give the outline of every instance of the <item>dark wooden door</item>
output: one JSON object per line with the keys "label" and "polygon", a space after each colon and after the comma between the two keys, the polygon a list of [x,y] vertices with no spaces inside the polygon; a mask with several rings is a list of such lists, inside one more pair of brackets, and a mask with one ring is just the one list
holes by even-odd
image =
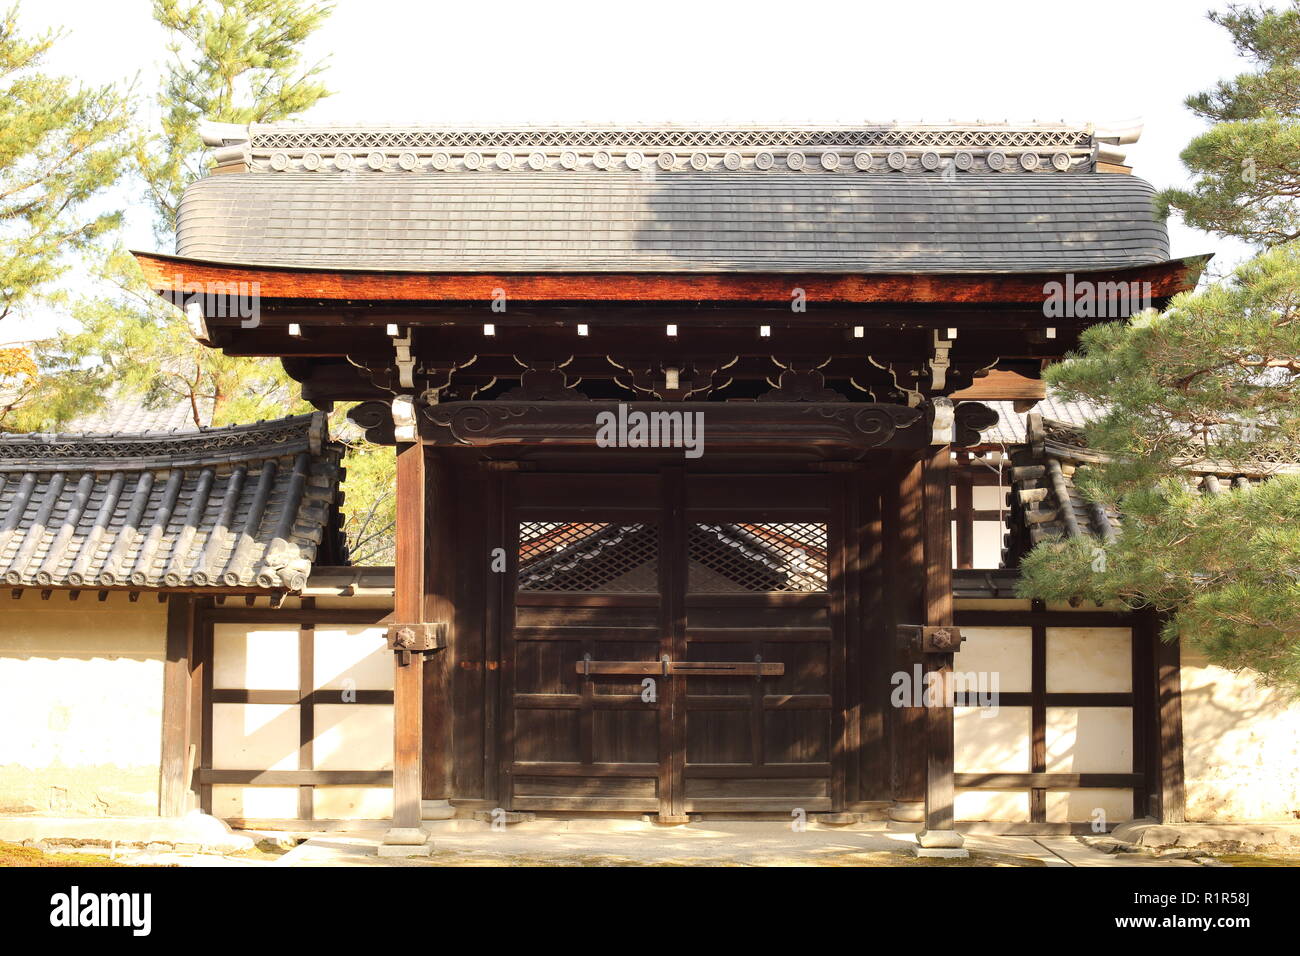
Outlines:
{"label": "dark wooden door", "polygon": [[674,467],[653,474],[591,475],[521,474],[513,478],[510,526],[515,534],[511,605],[505,616],[503,789],[513,810],[702,812],[825,810],[838,806],[835,742],[841,723],[842,642],[836,608],[838,529],[832,519],[835,486],[829,476],[696,476]]}
{"label": "dark wooden door", "polygon": [[834,486],[829,475],[751,477],[703,476],[686,478],[684,581],[680,581],[685,621],[673,653],[686,661],[730,661],[780,665],[780,674],[731,677],[685,676],[674,684],[674,726],[679,763],[674,796],[683,812],[747,810],[756,811],[829,810],[835,805],[833,764],[839,717],[834,679],[842,676],[841,646],[831,599],[839,583],[831,557],[839,529],[830,520]]}

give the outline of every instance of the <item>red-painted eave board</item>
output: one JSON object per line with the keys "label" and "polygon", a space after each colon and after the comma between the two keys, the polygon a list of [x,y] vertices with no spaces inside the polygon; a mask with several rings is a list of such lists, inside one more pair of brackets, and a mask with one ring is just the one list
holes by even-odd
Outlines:
{"label": "red-painted eave board", "polygon": [[[479,302],[491,300],[502,290],[511,301],[734,302],[788,304],[795,288],[803,290],[808,302],[843,304],[1042,304],[1047,283],[1064,281],[1065,273],[844,274],[652,273],[447,273],[312,269],[210,262],[152,253],[133,252],[152,288],[159,293],[212,292],[224,283],[257,284],[256,291],[240,290],[239,295],[257,294],[261,299],[348,302]],[[1210,256],[1200,256],[1135,267],[1073,272],[1076,284],[1082,278],[1096,282],[1150,282],[1150,295],[1158,300],[1194,288]]]}

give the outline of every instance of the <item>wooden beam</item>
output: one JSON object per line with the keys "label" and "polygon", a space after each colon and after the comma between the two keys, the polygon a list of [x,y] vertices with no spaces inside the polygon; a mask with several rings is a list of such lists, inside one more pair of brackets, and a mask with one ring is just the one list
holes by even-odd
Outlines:
{"label": "wooden beam", "polygon": [[[1031,655],[1030,728],[1031,732],[1030,769],[1032,775],[1045,775],[1047,771],[1047,652],[1047,627],[1040,623],[1031,626]],[[1046,823],[1046,788],[1039,785],[1032,787],[1030,794],[1030,823]],[[1030,603],[1034,612],[1044,612],[1045,602],[1036,599]]]}
{"label": "wooden beam", "polygon": [[[299,625],[298,654],[298,667],[299,673],[298,690],[301,698],[313,694],[315,681],[315,622],[304,622]],[[299,704],[299,728],[298,770],[307,772],[314,771],[315,706]],[[298,786],[298,818],[310,821],[314,816],[314,784],[303,783]],[[302,608],[315,614],[315,598],[302,598]]]}
{"label": "wooden beam", "polygon": [[953,507],[954,531],[956,542],[956,569],[972,569],[974,565],[974,523],[976,519],[973,503],[973,486],[971,481],[970,460],[970,452],[959,453],[959,464],[967,467],[954,467],[952,473],[955,502]]}
{"label": "wooden beam", "polygon": [[[963,789],[1014,790],[1032,789],[1053,790],[1100,788],[1129,788],[1141,786],[1144,776],[1139,773],[1080,773],[1058,772],[1032,772],[1028,773],[959,773],[954,775],[957,786]],[[1031,820],[1030,823],[1042,823],[1046,820]]]}
{"label": "wooden beam", "polygon": [[[226,264],[136,251],[134,254],[154,291],[183,294],[195,286],[226,289],[225,283],[257,283],[261,298],[324,301],[491,301],[499,288],[516,301],[710,301],[790,303],[792,288],[804,289],[807,303],[1043,303],[1045,283],[1066,279],[1062,273],[927,274],[729,273],[566,273],[501,274],[315,269]],[[1075,273],[1076,277],[1096,281],[1151,282],[1152,297],[1160,298],[1194,288],[1208,258],[1204,256],[1134,267]]]}
{"label": "wooden beam", "polygon": [[159,815],[165,817],[184,816],[194,805],[194,795],[191,786],[191,745],[193,741],[192,663],[194,656],[194,598],[185,594],[171,594],[167,600],[166,645],[164,667],[160,772]]}
{"label": "wooden beam", "polygon": [[[303,770],[283,771],[203,769],[198,776],[204,784],[292,787],[337,786],[387,786],[395,777],[391,771],[325,771]],[[310,820],[310,817],[299,817],[303,820]]]}

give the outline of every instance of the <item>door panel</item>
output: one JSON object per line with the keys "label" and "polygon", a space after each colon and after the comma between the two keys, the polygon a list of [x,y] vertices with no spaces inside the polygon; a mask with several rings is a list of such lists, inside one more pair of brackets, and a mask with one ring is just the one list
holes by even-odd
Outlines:
{"label": "door panel", "polygon": [[511,526],[517,531],[503,683],[508,704],[502,769],[511,808],[523,810],[760,811],[824,810],[834,808],[837,718],[834,673],[844,647],[831,595],[834,586],[832,484],[823,476],[756,477],[692,476],[666,470],[652,489],[648,476],[634,476],[639,495],[619,498],[618,489],[630,476],[566,476],[569,501],[558,476],[516,476]]}

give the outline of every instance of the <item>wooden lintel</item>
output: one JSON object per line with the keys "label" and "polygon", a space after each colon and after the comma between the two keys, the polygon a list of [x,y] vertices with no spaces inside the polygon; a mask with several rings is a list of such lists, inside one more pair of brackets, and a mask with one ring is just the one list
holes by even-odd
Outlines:
{"label": "wooden lintel", "polygon": [[[611,435],[616,447],[689,449],[691,443],[718,446],[769,445],[833,446],[862,450],[890,447],[920,449],[928,447],[931,438],[929,409],[884,403],[816,402],[520,402],[499,400],[483,402],[449,402],[423,408],[420,429],[421,439],[431,444],[484,446],[538,444],[604,448]],[[634,430],[638,421],[647,423],[641,426],[647,444],[637,445]],[[651,428],[664,440],[658,445],[649,445]]]}

